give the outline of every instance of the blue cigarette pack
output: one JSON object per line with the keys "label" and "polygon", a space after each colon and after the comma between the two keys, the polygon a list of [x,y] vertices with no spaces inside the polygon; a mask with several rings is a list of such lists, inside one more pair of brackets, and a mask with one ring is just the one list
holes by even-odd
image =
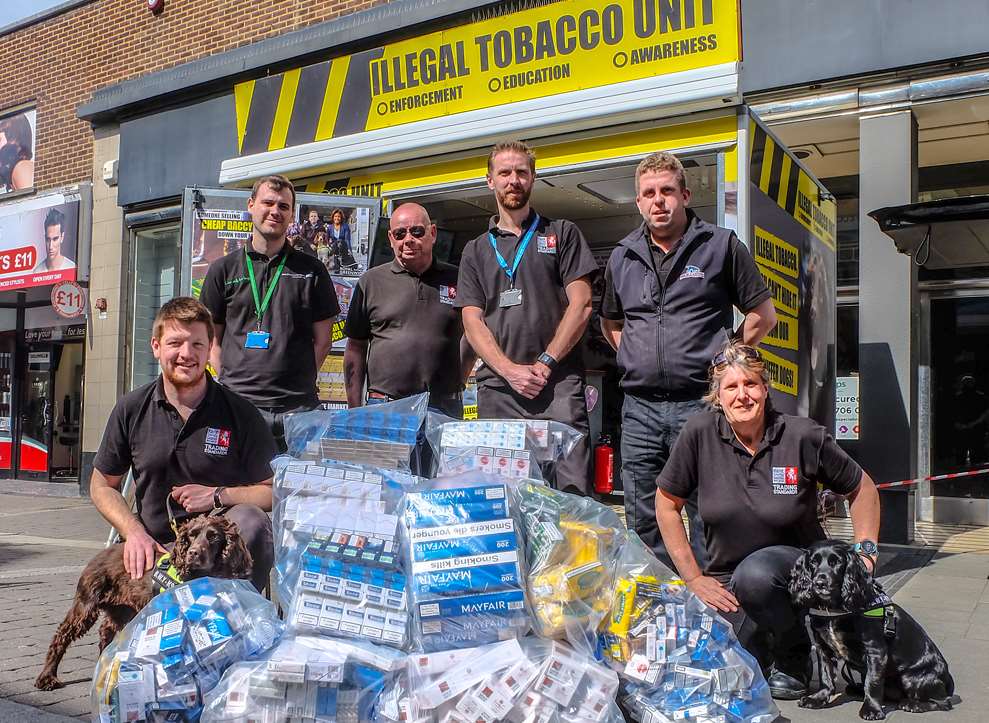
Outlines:
{"label": "blue cigarette pack", "polygon": [[434,540],[412,544],[412,559],[416,562],[485,554],[488,553],[513,551],[517,549],[517,536],[513,533],[465,537],[456,539]]}
{"label": "blue cigarette pack", "polygon": [[415,595],[437,595],[441,596],[458,595],[475,592],[483,592],[508,588],[519,588],[521,584],[518,563],[507,563],[480,567],[433,572],[426,572],[413,575]]}
{"label": "blue cigarette pack", "polygon": [[431,503],[413,499],[416,495],[409,495],[406,511],[406,522],[411,528],[453,525],[460,523],[489,521],[508,517],[508,509],[506,500],[489,500],[474,502],[449,504]]}
{"label": "blue cigarette pack", "polygon": [[482,645],[524,633],[528,628],[529,622],[525,612],[524,597],[522,590],[509,590],[494,593],[427,600],[419,603],[418,607],[420,632],[423,649],[429,652],[450,648]]}
{"label": "blue cigarette pack", "polygon": [[430,490],[410,495],[414,499],[413,504],[424,506],[464,504],[505,499],[507,494],[505,485],[486,485],[471,487]]}

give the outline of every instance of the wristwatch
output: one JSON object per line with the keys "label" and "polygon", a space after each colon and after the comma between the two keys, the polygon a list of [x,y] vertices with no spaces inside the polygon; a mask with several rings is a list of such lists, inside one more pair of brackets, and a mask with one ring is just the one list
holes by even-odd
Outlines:
{"label": "wristwatch", "polygon": [[853,550],[860,555],[869,557],[873,562],[875,564],[878,558],[879,548],[876,542],[872,540],[867,539],[858,542],[853,545]]}
{"label": "wristwatch", "polygon": [[222,509],[223,505],[220,498],[221,491],[225,488],[219,487],[214,490],[213,496],[213,503],[214,509]]}
{"label": "wristwatch", "polygon": [[551,371],[555,370],[558,365],[558,361],[552,356],[546,352],[544,352],[537,357],[537,361],[543,364],[548,367]]}

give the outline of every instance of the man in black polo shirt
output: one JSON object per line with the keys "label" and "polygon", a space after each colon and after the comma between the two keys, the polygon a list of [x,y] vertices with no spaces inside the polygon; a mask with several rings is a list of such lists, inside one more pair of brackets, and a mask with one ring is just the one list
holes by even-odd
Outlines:
{"label": "man in black polo shirt", "polygon": [[[211,316],[202,304],[185,296],[166,302],[155,319],[151,347],[163,370],[160,378],[125,395],[113,408],[94,463],[90,496],[103,517],[125,538],[124,561],[127,572],[137,580],[153,565],[156,551],[164,551],[164,545],[174,541],[166,501],[171,496],[178,520],[219,508],[237,525],[254,561],[252,580],[259,591],[266,586],[274,555],[270,520],[266,512],[272,510],[272,470],[269,463],[276,453],[275,444],[267,425],[253,406],[238,395],[213,381],[205,369],[213,334]],[[133,470],[138,514],[132,513],[119,488],[128,470]]]}
{"label": "man in black polo shirt", "polygon": [[331,324],[340,311],[333,284],[324,266],[315,257],[293,250],[286,240],[286,232],[293,219],[295,193],[291,181],[281,176],[267,176],[255,182],[248,205],[253,224],[252,240],[244,247],[211,264],[202,288],[201,301],[211,312],[217,335],[209,358],[222,383],[254,403],[270,426],[281,451],[285,451],[283,414],[317,407],[316,375],[331,347]]}
{"label": "man in black polo shirt", "polygon": [[[429,391],[429,407],[458,419],[463,416],[461,392],[476,358],[464,338],[460,312],[453,306],[457,295],[457,268],[432,257],[437,228],[421,205],[409,203],[399,207],[390,218],[389,238],[395,257],[392,263],[375,267],[362,276],[352,298],[344,329],[348,340],[344,360],[345,380],[349,407],[362,406],[364,386],[366,380],[369,401],[387,401]],[[416,473],[427,474],[431,458],[427,444],[417,445]]]}
{"label": "man in black polo shirt", "polygon": [[369,399],[391,400],[426,392],[430,394],[430,405],[451,416],[462,418],[461,392],[475,359],[465,343],[462,351],[463,331],[460,313],[454,306],[457,295],[457,267],[435,260],[432,253],[437,230],[422,205],[409,203],[399,207],[390,218],[389,240],[396,258],[389,264],[377,266],[362,276],[353,295],[344,329],[348,340],[344,364],[349,407],[363,405],[363,388],[366,379]]}
{"label": "man in black polo shirt", "polygon": [[[681,427],[692,414],[702,410],[709,362],[733,333],[747,344],[757,344],[777,322],[771,296],[751,256],[732,231],[702,221],[688,207],[690,196],[681,162],[670,153],[655,153],[646,157],[636,169],[636,201],[644,224],[619,242],[607,263],[600,313],[604,336],[616,351],[624,397],[622,413],[621,458],[626,523],[662,559],[671,565],[658,528],[655,511],[656,480],[665,464]],[[706,559],[695,496],[687,503],[691,547],[701,564]],[[746,314],[740,329],[733,332],[733,306]]]}
{"label": "man in black polo shirt", "polygon": [[573,351],[584,333],[591,311],[591,281],[599,268],[579,229],[569,221],[548,219],[530,208],[529,200],[535,178],[535,156],[526,144],[519,142],[498,143],[489,154],[487,184],[495,193],[499,214],[491,218],[488,231],[469,243],[462,255],[456,304],[462,311],[466,338],[484,363],[478,373],[478,413],[480,418],[519,418],[555,420],[572,426],[584,435],[572,454],[556,466],[556,487],[585,494],[589,492],[590,449],[587,437],[589,430],[584,392],[584,372],[580,351]]}

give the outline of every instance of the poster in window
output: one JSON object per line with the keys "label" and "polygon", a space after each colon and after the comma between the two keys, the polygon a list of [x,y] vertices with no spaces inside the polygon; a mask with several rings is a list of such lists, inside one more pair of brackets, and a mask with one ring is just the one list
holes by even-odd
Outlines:
{"label": "poster in window", "polygon": [[330,206],[302,204],[299,213],[299,222],[291,226],[287,235],[289,241],[295,249],[319,258],[332,276],[358,277],[367,270],[370,241],[370,209],[363,207]]}
{"label": "poster in window", "polygon": [[76,263],[78,239],[79,200],[69,200],[59,193],[34,198],[0,207],[0,291],[48,285],[63,281],[74,281],[77,277]]}
{"label": "poster in window", "polygon": [[0,196],[22,190],[33,188],[35,165],[36,111],[32,109],[0,114]]}
{"label": "poster in window", "polygon": [[358,279],[353,277],[345,277],[335,276],[331,278],[341,311],[333,325],[331,334],[332,348],[336,350],[345,350],[347,340],[343,331],[353,294],[357,286]]}
{"label": "poster in window", "polygon": [[201,209],[196,211],[192,252],[192,261],[191,284],[193,296],[198,299],[210,264],[228,253],[241,249],[251,239],[253,226],[250,215],[247,211],[216,209]]}

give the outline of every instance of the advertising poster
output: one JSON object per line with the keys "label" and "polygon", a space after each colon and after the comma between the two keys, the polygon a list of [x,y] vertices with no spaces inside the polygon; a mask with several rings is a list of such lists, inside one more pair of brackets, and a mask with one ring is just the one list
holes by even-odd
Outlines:
{"label": "advertising poster", "polygon": [[296,249],[317,257],[324,265],[332,276],[347,277],[359,277],[368,267],[368,257],[370,246],[369,209],[365,207],[350,207],[303,204],[299,206],[299,222],[289,229],[289,241]]}
{"label": "advertising poster", "polygon": [[36,133],[36,111],[32,109],[24,111],[0,115],[0,196],[20,190],[33,188],[35,165],[34,157]]}
{"label": "advertising poster", "polygon": [[318,397],[321,402],[336,404],[346,404],[347,400],[344,376],[343,355],[330,353],[325,360],[317,375],[317,383]]}
{"label": "advertising poster", "polygon": [[78,238],[79,200],[68,200],[65,196],[54,194],[0,207],[0,291],[22,289],[65,281],[74,281],[77,276],[76,262]]}
{"label": "advertising poster", "polygon": [[248,242],[252,234],[252,223],[248,211],[213,209],[196,210],[194,228],[192,254],[192,271],[191,276],[193,296],[198,299],[200,295],[203,281],[209,268],[209,264],[230,252],[240,249]]}
{"label": "advertising poster", "polygon": [[343,331],[349,308],[358,279],[354,277],[344,277],[334,276],[332,278],[337,297],[341,310],[339,315],[333,325],[331,334],[332,350],[344,350],[346,346],[346,338]]}
{"label": "advertising poster", "polygon": [[778,318],[778,324],[760,344],[771,371],[774,405],[781,412],[811,417],[828,429],[834,429],[835,403],[834,377],[835,373],[836,225],[836,205],[824,188],[798,164],[791,154],[759,125],[753,122],[750,186],[751,251],[772,294]]}

